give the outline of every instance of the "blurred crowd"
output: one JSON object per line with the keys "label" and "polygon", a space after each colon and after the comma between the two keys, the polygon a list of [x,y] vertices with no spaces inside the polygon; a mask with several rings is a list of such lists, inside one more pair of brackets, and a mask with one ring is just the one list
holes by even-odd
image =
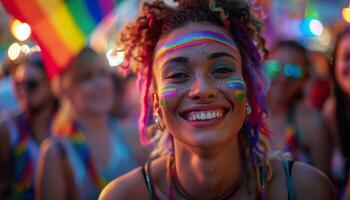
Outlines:
{"label": "blurred crowd", "polygon": [[[48,199],[54,194],[57,199],[79,198],[84,199],[96,199],[100,191],[106,183],[142,164],[148,159],[148,149],[140,145],[137,125],[139,113],[139,95],[135,76],[110,68],[106,58],[87,46],[75,59],[66,71],[50,81],[46,75],[40,52],[35,52],[21,56],[15,61],[3,60],[1,64],[0,83],[0,199],[22,198],[26,199],[35,196],[41,199]],[[272,132],[270,143],[272,154],[280,150],[288,153],[291,158],[308,163],[321,170],[330,177],[336,188],[339,199],[345,199],[349,188],[350,148],[350,27],[337,36],[332,54],[309,50],[295,41],[278,41],[273,45],[263,66],[266,75],[271,82],[268,101],[269,113],[267,119]],[[56,184],[49,184],[54,180]]]}

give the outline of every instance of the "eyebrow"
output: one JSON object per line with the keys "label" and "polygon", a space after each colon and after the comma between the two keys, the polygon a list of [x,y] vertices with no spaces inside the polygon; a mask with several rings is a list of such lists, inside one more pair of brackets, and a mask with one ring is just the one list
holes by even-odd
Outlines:
{"label": "eyebrow", "polygon": [[207,58],[210,60],[222,57],[229,57],[235,60],[236,61],[238,60],[232,55],[226,52],[215,52],[217,53],[210,54]]}
{"label": "eyebrow", "polygon": [[186,57],[177,57],[170,59],[165,62],[164,65],[174,62],[175,63],[188,63],[189,61],[190,60]]}

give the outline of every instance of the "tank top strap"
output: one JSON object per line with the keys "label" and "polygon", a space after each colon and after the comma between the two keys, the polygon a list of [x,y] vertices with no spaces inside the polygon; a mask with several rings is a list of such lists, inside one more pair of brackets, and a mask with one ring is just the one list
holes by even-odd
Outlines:
{"label": "tank top strap", "polygon": [[285,173],[285,177],[288,193],[288,200],[296,200],[295,192],[294,187],[292,181],[292,170],[294,163],[294,161],[288,160],[283,160],[283,164]]}
{"label": "tank top strap", "polygon": [[150,164],[151,166],[151,161],[147,161],[142,167],[142,172],[147,189],[149,193],[150,197],[151,200],[156,200],[156,196],[155,196],[153,184],[152,180],[151,171]]}

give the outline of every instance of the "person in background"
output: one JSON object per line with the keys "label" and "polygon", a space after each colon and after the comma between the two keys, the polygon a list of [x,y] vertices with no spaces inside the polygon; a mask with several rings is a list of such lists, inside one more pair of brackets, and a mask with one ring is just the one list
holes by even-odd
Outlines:
{"label": "person in background", "polygon": [[140,143],[138,137],[138,133],[137,118],[133,112],[139,112],[137,100],[139,100],[139,96],[133,94],[136,92],[135,87],[133,88],[129,85],[136,86],[132,84],[134,82],[132,77],[126,77],[124,78],[117,70],[112,76],[113,83],[114,87],[114,103],[113,103],[111,115],[115,117],[123,127],[123,132],[128,133],[124,135],[129,142],[131,146],[131,150],[135,160],[139,163],[144,163],[146,160],[150,152],[150,149],[143,147]]}
{"label": "person in background", "polygon": [[288,151],[295,160],[303,161],[313,165],[327,174],[331,173],[330,172],[332,147],[329,135],[323,125],[323,121],[320,113],[314,108],[308,104],[304,95],[310,75],[309,63],[307,51],[304,47],[294,41],[280,41],[273,47],[269,53],[269,58],[264,65],[264,70],[271,81],[271,88],[269,92],[269,97],[268,101],[270,114],[267,120],[272,132],[271,141],[271,146],[273,150],[277,150]]}
{"label": "person in background", "polygon": [[49,130],[52,118],[57,108],[57,102],[52,93],[49,81],[46,75],[40,53],[33,53],[24,57],[12,75],[12,79],[16,94],[21,110],[19,114],[15,116],[3,114],[1,118],[0,129],[0,199],[34,199],[34,186],[35,170],[37,163],[39,152],[39,147],[43,140],[51,134]]}
{"label": "person in background", "polygon": [[335,168],[336,168],[334,176],[338,179],[339,191],[343,191],[350,165],[350,130],[349,126],[350,122],[350,28],[349,26],[337,36],[333,53],[333,61],[331,65],[330,73],[333,84],[333,93],[327,100],[323,109],[323,114],[326,120],[327,127],[331,132],[334,139],[335,147],[334,153],[335,161]]}
{"label": "person in background", "polygon": [[[266,125],[264,117],[267,113],[265,94],[268,84],[262,71],[261,66],[264,49],[264,41],[260,34],[262,23],[257,19],[249,1],[241,0],[192,0],[168,1],[155,0],[142,2],[137,18],[124,27],[120,33],[118,43],[125,53],[125,64],[138,74],[141,91],[140,137],[143,144],[154,145],[153,159],[144,165],[111,182],[101,194],[100,200],[121,199],[178,199],[326,199],[334,199],[334,194],[330,181],[322,172],[306,164],[284,160],[271,159],[266,141],[270,133]],[[151,122],[150,118],[152,114],[155,119]]]}
{"label": "person in background", "polygon": [[13,114],[15,114],[19,112],[19,106],[17,101],[14,87],[11,75],[11,70],[15,70],[15,69],[18,64],[19,63],[10,62],[10,59],[4,59],[2,63],[0,61],[0,113],[7,112]]}
{"label": "person in background", "polygon": [[132,154],[133,151],[127,136],[129,133],[125,132],[121,123],[114,117],[110,115],[115,98],[112,77],[106,58],[100,55],[90,48],[86,47],[77,56],[63,73],[59,75],[59,93],[61,102],[61,106],[53,122],[52,130],[55,137],[48,138],[41,146],[36,182],[36,199],[97,199],[99,193],[107,182],[125,173],[139,165]]}
{"label": "person in background", "polygon": [[111,111],[111,115],[117,118],[124,118],[126,114],[126,110],[124,110],[124,104],[123,100],[125,95],[125,83],[126,81],[119,73],[115,72],[116,73],[112,73],[112,77],[114,92],[113,91],[114,97],[114,102]]}

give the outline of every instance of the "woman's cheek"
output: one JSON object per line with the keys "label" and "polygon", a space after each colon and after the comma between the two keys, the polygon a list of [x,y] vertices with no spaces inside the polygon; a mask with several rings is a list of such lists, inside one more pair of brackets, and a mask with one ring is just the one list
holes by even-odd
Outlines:
{"label": "woman's cheek", "polygon": [[246,93],[246,85],[243,79],[239,77],[232,77],[226,80],[222,80],[217,82],[217,87],[222,90],[227,90],[231,92],[229,93],[233,92],[233,96],[235,101],[242,101],[245,99]]}
{"label": "woman's cheek", "polygon": [[186,86],[179,86],[172,84],[168,84],[170,85],[166,85],[160,88],[159,93],[160,101],[160,105],[162,108],[166,108],[169,106],[173,106],[170,104],[175,103],[176,103],[176,100],[181,96],[187,91],[188,91],[188,87]]}

